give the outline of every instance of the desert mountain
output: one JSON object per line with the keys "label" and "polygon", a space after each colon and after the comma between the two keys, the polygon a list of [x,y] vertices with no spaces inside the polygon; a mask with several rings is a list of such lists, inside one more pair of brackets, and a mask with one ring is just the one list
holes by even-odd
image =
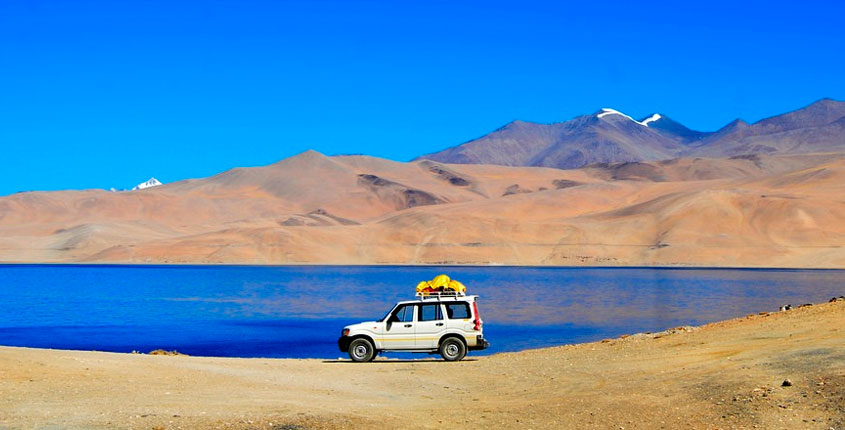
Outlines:
{"label": "desert mountain", "polygon": [[694,131],[662,114],[655,114],[638,121],[614,109],[606,109],[561,123],[543,124],[515,121],[485,136],[445,150],[419,157],[446,163],[473,164],[492,164],[512,166],[540,166],[567,169],[598,163],[653,161],[689,156],[718,158],[752,154],[796,154],[845,151],[845,103],[824,98],[802,109],[749,124],[737,119],[714,133]]}
{"label": "desert mountain", "polygon": [[736,120],[709,136],[699,141],[696,149],[688,153],[690,155],[712,157],[726,157],[744,154],[790,154],[840,151],[845,150],[845,102],[823,99],[799,110],[761,120],[753,124],[748,124],[740,120]]}
{"label": "desert mountain", "polygon": [[545,124],[515,121],[483,137],[437,153],[424,156],[419,158],[449,163],[472,164],[493,164],[513,166],[535,166],[565,168],[575,168],[594,163],[668,159],[686,149],[677,136],[651,128],[647,123],[637,121],[622,113],[611,109],[602,109],[594,114],[581,116],[566,122]]}
{"label": "desert mountain", "polygon": [[656,113],[638,121],[652,129],[656,130],[667,137],[677,139],[686,145],[693,145],[711,133],[692,130],[680,123],[664,115]]}
{"label": "desert mountain", "polygon": [[[404,163],[363,156],[328,156],[312,151],[266,166],[233,169],[208,178],[181,181],[139,190],[116,193],[99,190],[19,193],[0,198],[0,262],[106,262],[418,264],[657,265],[798,267],[842,267],[845,263],[845,201],[845,154],[771,156],[763,154],[725,159],[687,158],[660,161],[595,164],[587,168],[566,170],[537,167],[446,164],[428,160]],[[618,121],[638,123],[615,113],[583,121]]]}

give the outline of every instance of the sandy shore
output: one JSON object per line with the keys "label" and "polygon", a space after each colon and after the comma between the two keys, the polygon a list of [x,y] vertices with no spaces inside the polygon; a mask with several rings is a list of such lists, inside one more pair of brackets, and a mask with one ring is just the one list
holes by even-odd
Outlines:
{"label": "sandy shore", "polygon": [[[549,428],[664,429],[686,428],[845,429],[845,300],[775,313],[758,315],[655,335],[643,334],[592,343],[495,355],[462,362],[380,360],[370,364],[315,360],[240,359],[138,355],[0,347],[0,429],[62,429],[66,428],[177,429],[214,428],[226,429],[445,428]],[[793,386],[781,386],[787,378]]]}

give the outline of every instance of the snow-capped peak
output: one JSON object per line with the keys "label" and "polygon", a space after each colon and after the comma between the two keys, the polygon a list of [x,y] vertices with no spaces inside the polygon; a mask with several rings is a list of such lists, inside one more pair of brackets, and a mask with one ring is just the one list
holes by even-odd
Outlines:
{"label": "snow-capped peak", "polygon": [[651,116],[645,119],[641,122],[642,125],[649,126],[647,125],[651,122],[657,121],[663,117],[659,114],[656,113]]}
{"label": "snow-capped peak", "polygon": [[155,177],[151,178],[147,181],[139,184],[132,188],[132,190],[140,190],[152,187],[163,185],[160,181],[158,181]]}
{"label": "snow-capped peak", "polygon": [[599,118],[602,118],[609,115],[618,115],[628,119],[642,126],[648,127],[648,123],[655,121],[662,117],[658,114],[654,114],[650,117],[646,119],[641,122],[634,119],[632,117],[614,109],[608,108],[602,108],[600,113],[596,116]]}
{"label": "snow-capped peak", "polygon": [[610,115],[619,115],[627,118],[631,120],[636,122],[633,118],[614,109],[608,108],[602,108],[601,111],[603,111],[596,116],[600,118]]}

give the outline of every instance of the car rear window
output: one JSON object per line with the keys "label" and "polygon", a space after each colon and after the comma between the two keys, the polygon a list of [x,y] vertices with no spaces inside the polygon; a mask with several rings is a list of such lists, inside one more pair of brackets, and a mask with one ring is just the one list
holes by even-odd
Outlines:
{"label": "car rear window", "polygon": [[470,318],[470,311],[468,303],[464,302],[459,303],[450,303],[446,304],[446,314],[449,319],[466,319]]}

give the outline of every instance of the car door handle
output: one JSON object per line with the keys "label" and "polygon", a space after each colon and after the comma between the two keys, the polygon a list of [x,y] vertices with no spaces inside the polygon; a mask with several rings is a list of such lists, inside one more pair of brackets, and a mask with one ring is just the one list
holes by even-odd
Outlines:
{"label": "car door handle", "polygon": [[441,322],[442,323],[436,323],[436,326],[442,326],[445,324]]}
{"label": "car door handle", "polygon": [[408,327],[412,327],[412,324],[406,324],[403,326],[407,328]]}

